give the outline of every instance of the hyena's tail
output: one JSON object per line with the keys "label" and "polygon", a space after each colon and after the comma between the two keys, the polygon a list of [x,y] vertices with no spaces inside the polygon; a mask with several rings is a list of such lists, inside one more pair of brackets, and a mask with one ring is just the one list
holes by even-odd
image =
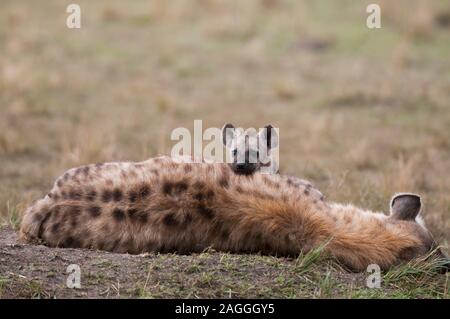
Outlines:
{"label": "hyena's tail", "polygon": [[40,243],[41,234],[43,227],[42,227],[50,215],[51,200],[47,195],[46,197],[37,201],[30,206],[26,211],[22,220],[19,235],[19,240],[24,243]]}

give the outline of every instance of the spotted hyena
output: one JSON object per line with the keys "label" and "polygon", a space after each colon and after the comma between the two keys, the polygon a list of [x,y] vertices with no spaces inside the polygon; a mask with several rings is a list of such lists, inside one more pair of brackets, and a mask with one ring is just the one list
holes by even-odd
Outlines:
{"label": "spotted hyena", "polygon": [[42,199],[33,204],[26,212],[21,225],[20,238],[26,242],[44,243],[49,246],[98,249],[122,253],[165,252],[192,253],[200,252],[209,247],[219,251],[242,253],[258,252],[281,256],[295,256],[302,252],[307,252],[324,243],[326,252],[347,267],[359,271],[363,270],[370,264],[378,264],[382,269],[424,255],[436,247],[436,243],[418,216],[421,206],[420,196],[412,194],[399,194],[392,199],[390,215],[368,211],[353,206],[329,202],[316,195],[308,185],[290,183],[288,178],[278,175],[255,173],[251,175],[235,175],[228,164],[188,163],[177,162],[168,157],[160,157],[137,163],[110,163],[85,166],[69,170],[56,181],[52,190]]}

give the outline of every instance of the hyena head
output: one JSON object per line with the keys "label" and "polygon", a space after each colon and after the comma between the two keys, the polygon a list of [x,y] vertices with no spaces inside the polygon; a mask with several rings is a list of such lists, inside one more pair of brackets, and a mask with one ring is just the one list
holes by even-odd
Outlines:
{"label": "hyena head", "polygon": [[231,124],[225,124],[222,130],[223,142],[229,154],[227,158],[233,171],[238,174],[249,175],[257,171],[268,173],[278,173],[278,140],[279,138],[277,130],[270,125],[267,125],[258,132],[255,128],[250,128],[245,130],[241,128],[236,128]]}
{"label": "hyena head", "polygon": [[406,193],[402,193],[394,196],[391,201],[390,206],[390,215],[388,221],[408,230],[411,235],[418,239],[421,245],[414,247],[409,247],[402,252],[400,258],[405,261],[408,261],[416,257],[423,256],[433,252],[433,256],[443,260],[443,264],[442,269],[444,272],[450,270],[450,258],[441,250],[431,234],[427,229],[422,219],[419,215],[422,207],[421,199],[419,195]]}

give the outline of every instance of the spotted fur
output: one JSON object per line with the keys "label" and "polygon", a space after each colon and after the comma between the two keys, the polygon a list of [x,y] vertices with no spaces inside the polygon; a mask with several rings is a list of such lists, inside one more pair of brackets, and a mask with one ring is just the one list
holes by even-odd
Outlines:
{"label": "spotted fur", "polygon": [[[373,262],[384,268],[426,253],[435,243],[422,224],[410,219],[403,220],[380,213],[370,212],[353,206],[328,202],[307,183],[284,176],[255,173],[249,176],[233,174],[228,164],[189,163],[161,157],[139,163],[110,163],[85,166],[80,169],[71,169],[56,181],[50,193],[27,209],[21,226],[20,237],[24,242],[37,242],[56,247],[72,247],[97,249],[123,253],[164,252],[190,253],[202,251],[209,247],[222,251],[239,253],[254,252],[283,256],[295,256],[302,252],[307,252],[327,242],[325,250],[333,257],[351,269],[362,270]],[[399,210],[414,206],[403,204],[403,199],[394,203]]]}

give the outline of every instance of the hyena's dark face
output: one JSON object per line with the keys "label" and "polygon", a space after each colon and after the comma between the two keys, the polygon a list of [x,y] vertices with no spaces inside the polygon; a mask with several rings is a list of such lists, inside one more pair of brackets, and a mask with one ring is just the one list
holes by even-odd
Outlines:
{"label": "hyena's dark face", "polygon": [[235,173],[245,175],[250,175],[257,171],[261,171],[270,173],[274,173],[278,172],[278,152],[274,150],[278,145],[278,135],[275,129],[270,125],[266,126],[258,132],[254,129],[250,129],[244,130],[240,128],[236,128],[230,124],[226,124],[223,128],[223,142],[229,153],[228,159],[230,160],[230,166]]}

